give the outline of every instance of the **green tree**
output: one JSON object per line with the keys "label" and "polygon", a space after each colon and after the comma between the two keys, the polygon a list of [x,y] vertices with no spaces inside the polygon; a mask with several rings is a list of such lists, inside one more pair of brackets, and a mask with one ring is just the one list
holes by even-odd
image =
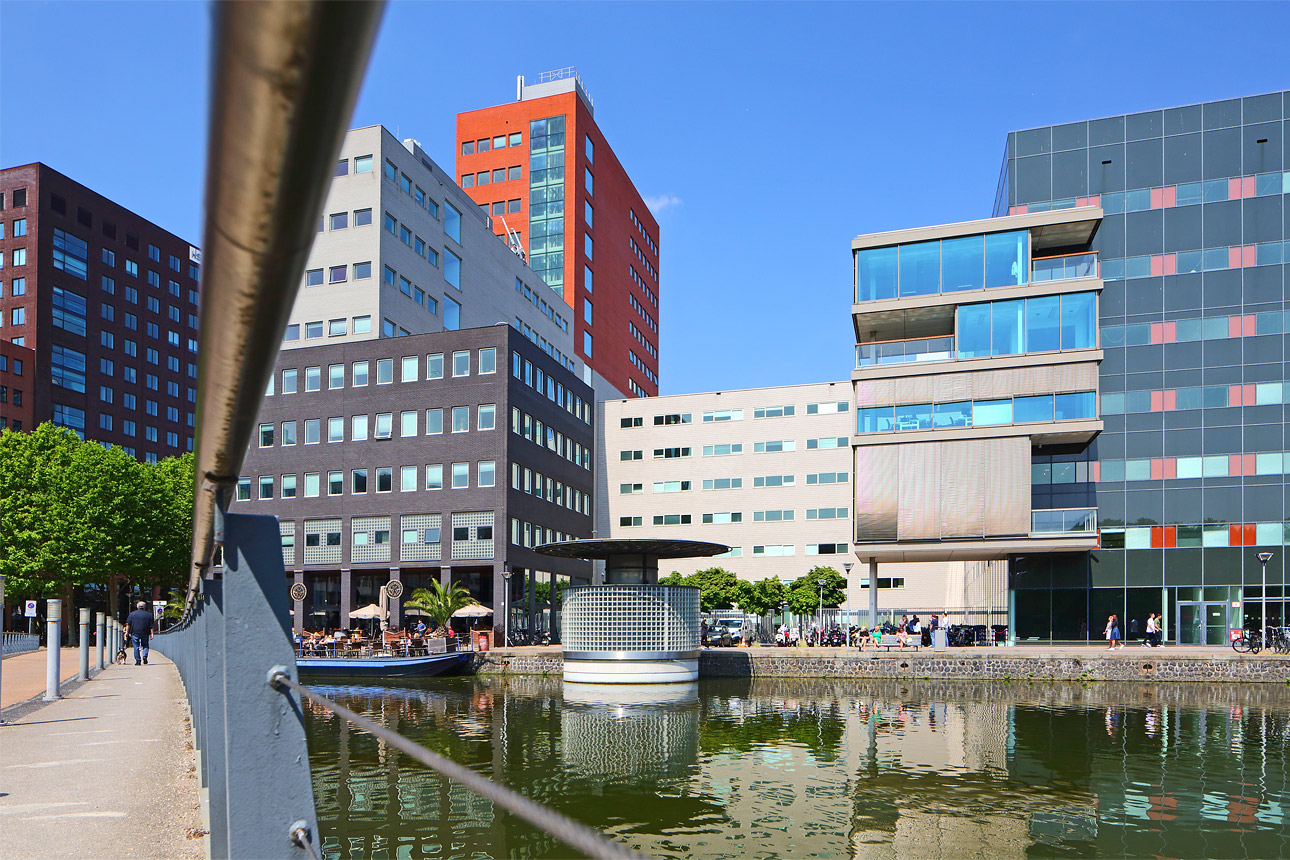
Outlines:
{"label": "green tree", "polygon": [[817,581],[824,580],[823,599],[823,607],[832,608],[839,606],[846,597],[846,579],[831,567],[822,566],[814,568],[805,575],[794,581],[789,587],[787,600],[793,612],[802,615],[814,615],[820,606],[820,587]]}
{"label": "green tree", "polygon": [[767,578],[757,582],[743,581],[739,583],[738,605],[746,613],[762,616],[776,612],[787,597],[787,589],[778,578]]}
{"label": "green tree", "polygon": [[659,585],[677,586],[690,585],[694,583],[692,583],[678,571],[673,570],[668,576],[659,579]]}
{"label": "green tree", "polygon": [[67,478],[79,439],[71,432],[46,423],[29,433],[0,431],[0,574],[6,575],[9,594],[38,597],[53,596],[65,586],[76,584],[72,567],[66,561],[79,553],[74,541],[75,529],[70,522]]}
{"label": "green tree", "polygon": [[432,629],[436,630],[446,626],[453,613],[476,602],[465,587],[459,583],[451,583],[447,588],[437,581],[431,581],[429,589],[419,588],[413,591],[411,598],[404,602],[405,607],[424,611],[432,621]]}
{"label": "green tree", "polygon": [[732,572],[719,567],[714,567],[697,571],[686,579],[684,584],[698,587],[700,591],[700,606],[702,613],[718,609],[732,609],[738,599],[740,589],[738,577]]}

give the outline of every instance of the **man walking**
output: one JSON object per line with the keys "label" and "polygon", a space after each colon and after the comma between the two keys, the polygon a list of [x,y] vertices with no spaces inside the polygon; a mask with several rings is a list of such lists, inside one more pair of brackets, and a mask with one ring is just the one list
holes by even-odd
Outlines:
{"label": "man walking", "polygon": [[148,611],[146,602],[139,601],[135,610],[127,616],[126,625],[134,648],[135,665],[147,664],[149,649],[149,641],[154,625],[154,619],[152,613]]}

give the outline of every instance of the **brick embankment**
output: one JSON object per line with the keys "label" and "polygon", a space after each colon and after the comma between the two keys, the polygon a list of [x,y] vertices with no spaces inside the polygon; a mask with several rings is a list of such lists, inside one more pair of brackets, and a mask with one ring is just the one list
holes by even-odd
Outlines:
{"label": "brick embankment", "polygon": [[[1111,653],[1098,646],[951,649],[942,653],[927,651],[859,652],[853,649],[792,649],[756,648],[706,649],[700,653],[699,677],[989,680],[996,681],[1162,681],[1290,684],[1290,658],[1241,655],[1224,648],[1127,648]],[[562,661],[559,646],[495,650],[475,656],[475,669],[478,674],[561,675]]]}

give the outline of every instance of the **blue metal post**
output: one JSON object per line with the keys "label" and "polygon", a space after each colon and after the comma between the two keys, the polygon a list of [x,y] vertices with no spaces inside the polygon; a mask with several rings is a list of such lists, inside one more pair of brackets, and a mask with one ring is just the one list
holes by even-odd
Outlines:
{"label": "blue metal post", "polygon": [[91,610],[87,608],[80,608],[79,613],[79,663],[78,680],[85,681],[89,679],[89,669],[90,665],[89,654],[89,627],[91,615]]}
{"label": "blue metal post", "polygon": [[60,681],[61,633],[61,600],[51,599],[47,601],[47,687],[44,701],[54,701],[61,698],[59,691]]}
{"label": "blue metal post", "polygon": [[100,612],[96,614],[96,630],[97,670],[101,672],[104,668],[105,664],[104,659],[105,648],[106,618],[104,613]]}

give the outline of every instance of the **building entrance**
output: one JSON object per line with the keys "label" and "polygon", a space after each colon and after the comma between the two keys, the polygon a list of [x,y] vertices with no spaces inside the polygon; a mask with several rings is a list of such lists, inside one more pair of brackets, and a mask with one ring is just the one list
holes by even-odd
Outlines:
{"label": "building entrance", "polygon": [[1176,629],[1180,645],[1215,645],[1222,646],[1228,644],[1228,630],[1227,607],[1226,602],[1186,602],[1180,601],[1177,605]]}

